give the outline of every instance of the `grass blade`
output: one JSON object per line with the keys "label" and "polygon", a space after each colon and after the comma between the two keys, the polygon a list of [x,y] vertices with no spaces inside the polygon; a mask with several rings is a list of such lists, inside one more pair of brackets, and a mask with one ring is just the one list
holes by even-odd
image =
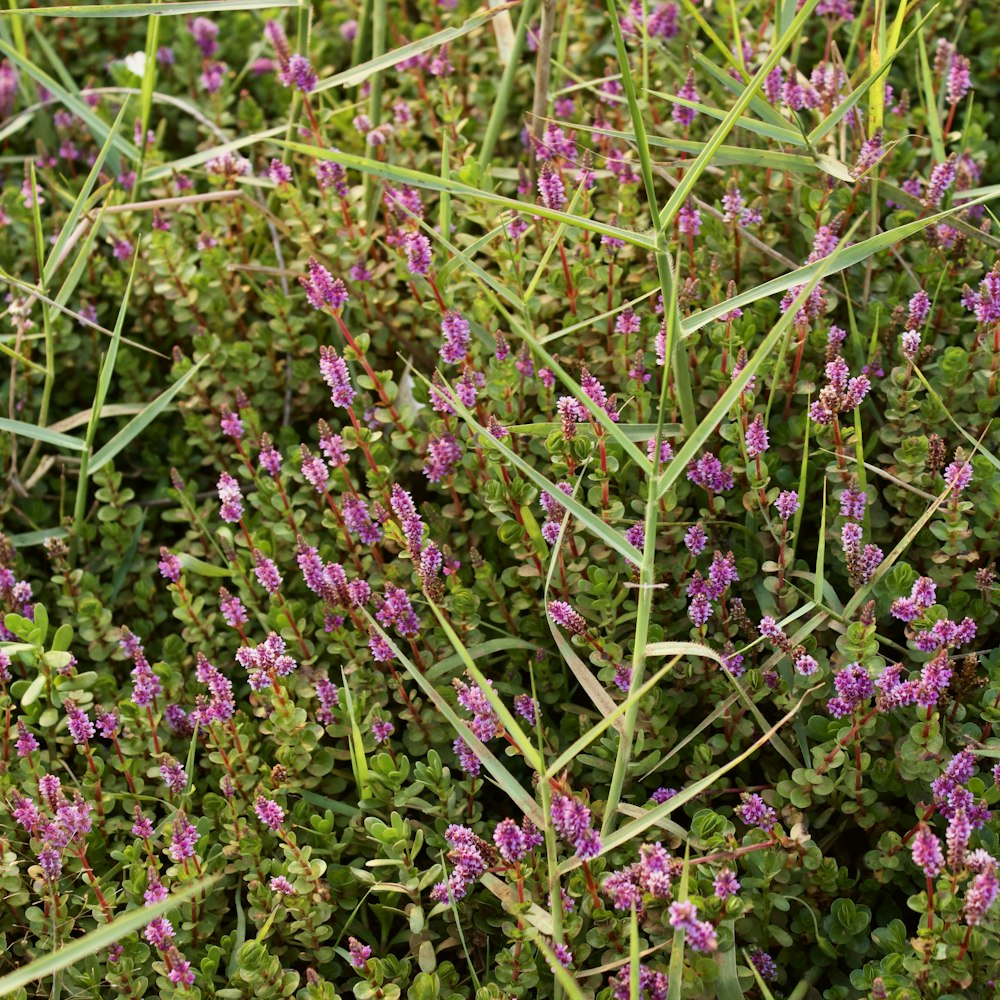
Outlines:
{"label": "grass blade", "polygon": [[457,181],[445,179],[413,169],[353,155],[336,150],[325,149],[290,141],[277,141],[276,145],[312,157],[338,163],[346,168],[396,183],[401,183],[425,190],[449,193],[453,196],[474,203],[482,202],[522,213],[541,217],[587,231],[620,239],[629,244],[648,250],[655,250],[655,242],[651,236],[624,229],[587,218],[549,209],[542,205],[525,202],[484,191]]}
{"label": "grass blade", "polygon": [[302,0],[177,0],[161,4],[155,3],[99,3],[83,5],[62,5],[0,11],[4,15],[101,19],[142,17],[150,15],[185,16],[204,14],[217,15],[235,11],[262,10],[302,6]]}
{"label": "grass blade", "polygon": [[313,92],[319,93],[339,87],[356,87],[375,74],[394,67],[401,62],[432,50],[437,49],[487,25],[495,16],[518,7],[522,0],[513,0],[475,15],[460,25],[444,29],[375,57],[359,65],[321,81]]}
{"label": "grass blade", "polygon": [[91,475],[110,461],[125,448],[154,420],[163,412],[173,399],[208,359],[208,354],[199,361],[179,380],[150,403],[101,449],[91,458],[89,471]]}
{"label": "grass blade", "polygon": [[[109,137],[110,128],[98,114],[81,98],[64,87],[52,77],[5,42],[0,38],[0,54],[5,56],[20,69],[48,91],[89,128],[96,141],[103,143]],[[138,159],[138,150],[120,135],[114,135],[112,139],[113,152],[109,156],[113,166],[117,169],[118,155],[134,161]],[[34,8],[26,13],[37,13]]]}
{"label": "grass blade", "polygon": [[81,452],[84,448],[84,442],[79,438],[52,430],[46,427],[39,427],[32,423],[13,419],[0,418],[0,431],[46,443],[65,450]]}
{"label": "grass blade", "polygon": [[7,974],[0,979],[0,996],[5,996],[30,984],[66,969],[113,944],[117,941],[147,925],[153,919],[168,914],[186,901],[214,886],[222,877],[221,873],[189,883],[161,902],[149,907],[137,907],[122,914],[108,924],[99,927],[80,938]]}

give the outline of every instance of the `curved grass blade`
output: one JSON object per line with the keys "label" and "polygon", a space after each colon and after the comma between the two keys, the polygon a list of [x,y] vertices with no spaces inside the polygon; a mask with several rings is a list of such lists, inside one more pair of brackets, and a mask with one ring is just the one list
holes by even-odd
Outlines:
{"label": "curved grass blade", "polygon": [[208,354],[199,361],[180,379],[150,403],[101,449],[93,457],[90,462],[89,473],[93,474],[110,461],[125,448],[152,422],[163,412],[177,394],[188,382],[208,359]]}
{"label": "curved grass blade", "polygon": [[575,228],[620,239],[632,245],[648,250],[655,250],[655,241],[651,236],[583,217],[549,209],[542,205],[522,202],[473,187],[460,182],[404,167],[346,153],[337,150],[323,149],[301,143],[281,140],[274,144],[311,157],[338,163],[346,168],[396,183],[405,184],[425,190],[447,193],[473,203],[481,202],[512,210],[519,213],[537,216],[566,224]]}
{"label": "curved grass blade", "polygon": [[443,29],[425,37],[399,47],[359,65],[321,81],[315,88],[314,93],[320,93],[338,87],[351,87],[358,86],[374,74],[393,68],[399,63],[431,50],[439,48],[483,27],[499,14],[517,8],[523,0],[511,0],[506,3],[471,17],[461,25]]}
{"label": "curved grass blade", "polygon": [[[665,802],[647,811],[644,816],[602,837],[602,855],[642,835],[644,831],[710,787],[722,776],[737,766],[770,741],[774,734],[794,718],[807,698],[818,689],[818,685],[805,692],[796,704],[776,723],[742,753],[731,759],[711,773],[687,786]],[[564,874],[579,867],[582,861],[574,856],[560,865],[560,873]]]}
{"label": "curved grass blade", "polygon": [[[108,137],[110,128],[98,114],[80,97],[70,91],[34,63],[23,56],[0,38],[0,52],[26,74],[47,90],[87,126],[97,141],[103,143]],[[126,140],[120,134],[112,137],[113,152],[110,157],[113,166],[117,165],[119,155],[133,161],[138,159],[139,154],[135,146]],[[36,13],[36,9],[32,8],[24,13]]]}
{"label": "curved grass blade", "polygon": [[397,643],[366,611],[365,616],[378,635],[387,643],[412,679],[474,753],[499,786],[534,824],[541,829],[544,825],[545,818],[536,801],[517,781],[501,761],[475,735],[470,728],[456,713],[435,687],[402,651]]}
{"label": "curved grass blade", "polygon": [[742,307],[765,297],[781,293],[808,281],[822,269],[825,278],[864,261],[872,255],[883,251],[927,227],[954,215],[968,203],[910,222],[849,246],[843,246],[828,257],[794,270],[691,315],[681,321],[682,332],[687,335],[701,328],[736,307]]}
{"label": "curved grass blade", "polygon": [[214,886],[223,876],[219,873],[190,883],[173,893],[162,902],[150,907],[137,907],[124,913],[108,924],[99,927],[80,938],[7,974],[0,979],[0,996],[6,996],[32,983],[62,971],[108,947],[128,935],[147,925],[151,920],[169,913],[186,901]]}

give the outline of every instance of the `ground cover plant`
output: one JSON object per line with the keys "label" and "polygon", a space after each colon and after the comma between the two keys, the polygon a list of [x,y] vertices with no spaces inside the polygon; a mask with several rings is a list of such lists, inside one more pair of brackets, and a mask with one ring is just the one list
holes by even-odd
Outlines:
{"label": "ground cover plant", "polygon": [[29,8],[11,0],[0,14],[0,281],[5,291],[0,384],[0,711],[0,996],[561,999],[996,997],[1000,966],[1000,737],[996,561],[1000,515],[1000,236],[994,221],[999,34],[989,4],[816,0],[430,2],[203,0]]}

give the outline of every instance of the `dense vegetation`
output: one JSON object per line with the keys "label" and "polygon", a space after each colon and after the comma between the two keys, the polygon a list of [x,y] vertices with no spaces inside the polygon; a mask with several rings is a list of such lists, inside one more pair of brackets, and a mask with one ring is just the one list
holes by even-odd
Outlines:
{"label": "dense vegetation", "polygon": [[517,998],[985,998],[999,995],[1000,633],[995,562],[1000,548],[1000,236],[994,223],[1000,36],[990,4],[806,0],[584,2],[528,0],[488,8],[458,1],[177,1],[0,11],[0,353],[0,709],[0,995],[67,997]]}

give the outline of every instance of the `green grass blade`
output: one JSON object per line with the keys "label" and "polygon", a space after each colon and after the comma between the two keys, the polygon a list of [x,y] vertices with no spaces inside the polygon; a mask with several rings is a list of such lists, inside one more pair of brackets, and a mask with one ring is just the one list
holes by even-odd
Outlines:
{"label": "green grass blade", "polygon": [[454,180],[445,180],[435,175],[334,150],[324,149],[292,141],[277,141],[276,145],[312,157],[338,163],[345,167],[395,183],[401,183],[425,190],[449,193],[455,197],[474,203],[482,202],[524,214],[537,216],[587,231],[620,239],[629,244],[648,250],[655,249],[655,242],[651,236],[624,229],[587,218],[549,209],[542,205],[525,202],[484,191]]}
{"label": "green grass blade", "polygon": [[[483,428],[472,414],[461,402],[449,386],[449,398],[456,412],[478,436],[484,448],[496,451],[541,490],[557,495],[555,484],[537,472],[532,465]],[[575,497],[560,495],[559,502],[588,530],[608,546],[619,552],[632,562],[639,563],[642,554],[620,534],[598,517]]]}
{"label": "green grass blade", "polygon": [[480,688],[528,764],[536,771],[541,772],[544,768],[543,761],[513,715],[476,665],[468,650],[452,627],[447,617],[434,601],[427,597],[427,601],[444,632],[468,673]]}
{"label": "green grass blade", "polygon": [[84,444],[81,439],[70,435],[54,431],[45,427],[39,427],[32,423],[12,419],[0,418],[0,431],[46,443],[62,449],[79,452],[83,450]]}
{"label": "green grass blade", "polygon": [[[820,167],[815,156],[788,153],[778,150],[724,144],[718,148],[713,161],[715,165],[734,165],[771,168],[801,172],[817,171]],[[699,154],[706,144],[702,141],[647,135],[647,142],[652,147],[674,150],[685,153]],[[611,137],[632,143],[637,140],[634,132],[590,126],[580,123],[559,123],[563,128],[601,136]],[[677,98],[676,102],[721,119],[725,113],[698,103]],[[693,164],[693,160],[677,160],[670,161],[671,168],[686,168]],[[778,138],[752,127],[748,129],[771,138]],[[788,139],[781,137],[779,141],[787,144]],[[746,119],[751,127],[757,124]],[[799,145],[805,146],[800,137]]]}
{"label": "green grass blade", "polygon": [[776,42],[755,75],[738,98],[724,120],[714,132],[695,162],[685,174],[660,214],[658,229],[662,231],[671,223],[691,193],[698,179],[712,161],[717,148],[721,146],[737,121],[750,105],[765,79],[778,63],[785,51],[798,37],[819,0],[806,0],[796,15],[788,29]]}
{"label": "green grass blade", "polygon": [[153,919],[169,914],[181,904],[215,885],[223,876],[219,873],[190,883],[172,893],[166,900],[149,907],[136,907],[115,918],[111,923],[101,926],[68,944],[17,969],[0,978],[0,996],[6,996],[30,984],[66,969],[85,959],[102,951],[122,938],[143,928]]}
{"label": "green grass blade", "polygon": [[[650,644],[646,646],[646,656],[696,656],[710,659],[717,663],[734,689],[734,693],[752,714],[762,730],[768,730],[768,722],[748,693],[728,669],[722,656],[710,647],[698,643],[669,641]],[[776,733],[772,741],[775,748],[779,753],[793,768],[798,766],[799,760],[779,735]],[[811,610],[812,605],[807,605],[796,611],[793,617],[782,622],[783,626],[793,619]]]}
{"label": "green grass blade", "polygon": [[499,83],[496,97],[493,104],[479,152],[478,161],[480,175],[485,183],[492,157],[504,125],[508,122],[508,111],[514,88],[515,78],[525,46],[528,30],[535,12],[537,0],[522,0],[512,50]]}
{"label": "green grass blade", "polygon": [[84,211],[88,200],[93,192],[114,140],[118,134],[127,111],[129,101],[124,101],[117,117],[113,123],[93,165],[65,219],[61,224],[59,234],[49,254],[43,273],[45,287],[50,284],[63,253]]}
{"label": "green grass blade", "polygon": [[952,216],[965,205],[922,218],[881,233],[849,246],[844,246],[828,257],[794,270],[691,315],[681,322],[682,332],[687,335],[703,327],[734,308],[750,304],[762,298],[781,293],[809,281],[822,270],[824,278],[860,263],[929,226]]}
{"label": "green grass blade", "polygon": [[[234,152],[246,147],[255,145],[287,133],[287,126],[282,125],[267,129],[223,143],[219,144],[182,158],[152,167],[144,172],[144,181],[149,182],[158,180],[202,166],[210,160],[226,152]],[[311,147],[306,147],[313,150],[314,155],[317,151]]]}
{"label": "green grass blade", "polygon": [[0,11],[2,15],[101,19],[143,17],[148,15],[185,16],[204,14],[217,15],[237,11],[298,7],[302,5],[302,0],[177,0],[160,4],[150,2],[140,3],[99,3],[82,5],[61,5]]}
{"label": "green grass blade", "polygon": [[557,984],[563,988],[570,1000],[587,1000],[578,983],[572,973],[561,965],[549,944],[543,938],[539,937],[534,942],[546,960],[553,972]]}
{"label": "green grass blade", "polygon": [[366,612],[369,623],[392,650],[410,677],[474,753],[499,786],[532,822],[541,829],[546,820],[535,799],[517,781],[501,761],[475,735],[469,727],[456,713],[435,687],[402,651],[393,638]]}
{"label": "green grass blade", "polygon": [[[850,95],[840,104],[809,133],[808,140],[810,144],[815,145],[821,142],[840,122],[848,113],[869,91],[876,82],[883,80],[891,68],[895,59],[907,46],[937,9],[936,4],[898,46],[897,44],[884,59],[878,68],[873,70],[861,85],[854,89]],[[884,96],[884,86],[871,93]],[[905,1],[901,6],[902,11],[905,7]]]}
{"label": "green grass blade", "polygon": [[207,355],[199,361],[180,379],[150,403],[101,449],[91,458],[89,471],[92,475],[110,461],[137,438],[139,434],[163,412],[174,398],[208,359]]}
{"label": "green grass blade", "polygon": [[[52,77],[5,42],[0,39],[0,54],[4,55],[22,71],[47,90],[88,127],[97,142],[103,143],[108,137],[110,128],[98,114],[81,98],[64,87]],[[113,167],[117,164],[117,154],[133,161],[138,158],[138,150],[120,135],[112,136],[113,152],[110,156]],[[32,8],[31,13],[37,12]]]}
{"label": "green grass blade", "polygon": [[921,86],[923,90],[923,107],[925,112],[927,128],[931,141],[933,154],[935,163],[941,163],[946,159],[946,155],[943,138],[942,124],[939,116],[933,81],[923,32],[918,31],[918,45]]}
{"label": "green grass blade", "polygon": [[[816,690],[819,686],[809,689],[789,711],[750,746],[740,754],[732,758],[708,775],[692,783],[665,802],[647,810],[643,816],[619,828],[602,839],[602,856],[640,836],[651,826],[696,797],[713,785],[720,777],[732,770],[771,740],[772,736],[795,717],[807,698]],[[564,874],[577,868],[581,863],[579,858],[573,857],[564,862],[559,869]]]}
{"label": "green grass blade", "polygon": [[[805,145],[802,135],[798,129],[790,126],[788,120],[774,107],[756,93],[750,101],[749,108],[760,122],[796,135],[796,145]],[[741,78],[736,79],[697,50],[692,50],[691,54],[694,61],[723,87],[739,97],[745,84],[746,76],[745,68],[740,70]]]}
{"label": "green grass blade", "polygon": [[[683,988],[683,966],[685,933],[683,929],[678,928],[673,931],[669,968],[667,1000],[681,1000]],[[688,900],[690,871],[689,860],[689,845],[686,845],[684,862],[677,892],[677,899],[683,902]]]}
{"label": "green grass blade", "polygon": [[[745,1000],[745,995],[739,983],[736,947],[733,947],[724,952],[716,952],[715,961],[719,971],[718,978],[715,985],[716,995],[716,1000]],[[722,922],[732,931],[736,922],[731,920]]]}
{"label": "green grass blade", "polygon": [[375,74],[391,69],[401,62],[450,43],[485,26],[500,13],[514,9],[520,5],[521,0],[512,0],[488,11],[477,13],[460,25],[443,29],[425,37],[401,46],[320,82],[313,93],[319,93],[339,87],[347,88],[357,86]]}
{"label": "green grass blade", "polygon": [[[854,613],[868,598],[875,586],[886,576],[893,566],[906,551],[934,514],[942,505],[951,493],[951,488],[947,486],[911,526],[900,541],[878,566],[869,582],[857,590],[844,609],[844,617],[849,620]],[[990,421],[984,433],[984,438],[991,428],[993,421]]]}
{"label": "green grass blade", "polygon": [[351,727],[349,741],[349,748],[352,767],[361,800],[369,798],[372,790],[367,759],[364,748],[362,735],[355,710],[353,696],[346,674],[342,669],[341,674],[345,697],[345,706]]}

